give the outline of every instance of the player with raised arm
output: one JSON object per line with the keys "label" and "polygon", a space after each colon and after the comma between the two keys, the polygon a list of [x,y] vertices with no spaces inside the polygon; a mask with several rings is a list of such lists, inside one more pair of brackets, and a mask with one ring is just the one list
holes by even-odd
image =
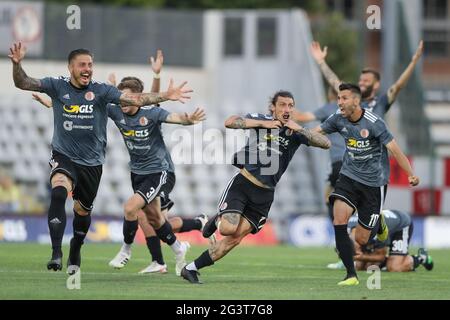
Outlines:
{"label": "player with raised arm", "polygon": [[65,203],[68,195],[72,191],[74,203],[73,237],[70,242],[67,272],[71,275],[78,270],[81,263],[80,251],[91,222],[90,215],[97,192],[102,172],[102,166],[104,162],[106,142],[107,104],[111,102],[117,103],[132,104],[140,106],[158,103],[170,100],[184,102],[191,97],[189,93],[193,91],[185,88],[186,82],[175,88],[172,80],[167,91],[159,93],[121,93],[116,87],[92,80],[93,68],[93,57],[89,50],[83,49],[72,50],[68,57],[68,67],[71,77],[65,77],[36,79],[28,76],[23,69],[21,63],[27,51],[21,43],[14,43],[9,55],[13,68],[13,79],[16,86],[23,90],[43,92],[50,96],[53,102],[54,126],[54,132],[52,142],[52,158],[50,162],[52,169],[50,176],[51,188],[51,198],[48,216],[48,223],[52,246],[52,255],[50,260],[47,264],[47,268],[56,271],[62,269],[62,259],[63,255],[61,245],[66,223]]}
{"label": "player with raised arm", "polygon": [[330,196],[330,200],[333,204],[333,212],[336,246],[341,259],[347,270],[347,274],[344,280],[337,284],[342,285],[355,285],[359,284],[353,261],[353,245],[347,232],[347,224],[352,214],[357,210],[359,215],[358,225],[355,232],[355,240],[361,246],[365,245],[369,240],[372,229],[379,227],[380,213],[382,209],[388,184],[390,171],[388,157],[388,149],[408,176],[409,181],[412,186],[418,185],[419,179],[414,173],[408,160],[394,139],[383,120],[378,116],[368,110],[361,107],[361,89],[356,85],[343,83],[339,87],[338,102],[339,110],[313,131],[328,134],[338,131],[346,141],[346,151],[341,171],[334,191]]}
{"label": "player with raised arm", "polygon": [[250,129],[250,136],[244,148],[235,154],[233,165],[241,169],[229,181],[219,201],[217,215],[208,221],[203,230],[203,236],[208,239],[218,229],[223,238],[219,241],[210,244],[209,249],[205,251],[195,260],[182,269],[181,276],[191,283],[197,284],[201,283],[198,278],[200,269],[211,265],[222,258],[242,241],[250,233],[255,234],[260,231],[267,219],[270,208],[273,201],[275,188],[281,177],[298,148],[303,144],[328,149],[331,143],[326,137],[304,128],[290,119],[294,108],[294,99],[291,93],[286,91],[278,91],[271,100],[270,109],[271,115],[257,114],[247,114],[245,118],[237,115],[229,117],[225,122],[225,127],[232,129]]}

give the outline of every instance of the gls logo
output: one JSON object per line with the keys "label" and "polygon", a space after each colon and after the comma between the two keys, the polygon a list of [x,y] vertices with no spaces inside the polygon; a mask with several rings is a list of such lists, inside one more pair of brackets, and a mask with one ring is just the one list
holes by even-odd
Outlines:
{"label": "gls logo", "polygon": [[123,135],[127,137],[132,137],[143,138],[148,136],[149,134],[148,129],[143,129],[145,130],[121,130]]}
{"label": "gls logo", "polygon": [[283,137],[277,136],[272,135],[274,134],[266,134],[264,137],[264,139],[270,141],[274,141],[279,142],[277,143],[283,146],[283,147],[287,148],[289,143],[289,140]]}
{"label": "gls logo", "polygon": [[80,113],[83,114],[89,114],[93,112],[93,105],[72,105],[68,106],[64,105],[63,108],[65,112],[78,114]]}
{"label": "gls logo", "polygon": [[349,147],[358,148],[366,148],[370,146],[370,144],[369,140],[357,141],[359,140],[353,139],[349,139],[347,143],[348,148]]}

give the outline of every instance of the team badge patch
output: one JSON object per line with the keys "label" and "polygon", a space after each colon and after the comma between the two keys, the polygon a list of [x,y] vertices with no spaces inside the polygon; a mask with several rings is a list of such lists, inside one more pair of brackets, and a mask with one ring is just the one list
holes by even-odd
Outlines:
{"label": "team badge patch", "polygon": [[142,126],[146,126],[148,124],[148,120],[147,118],[143,116],[143,118],[142,116],[139,120],[140,125]]}
{"label": "team badge patch", "polygon": [[362,138],[367,138],[369,135],[369,131],[366,129],[362,129],[360,132],[360,134]]}
{"label": "team badge patch", "polygon": [[227,207],[227,202],[226,202],[222,203],[222,204],[219,209],[221,210],[219,211],[222,211],[226,209]]}
{"label": "team badge patch", "polygon": [[85,99],[88,101],[90,101],[94,100],[95,96],[95,95],[92,91],[88,91],[85,95]]}

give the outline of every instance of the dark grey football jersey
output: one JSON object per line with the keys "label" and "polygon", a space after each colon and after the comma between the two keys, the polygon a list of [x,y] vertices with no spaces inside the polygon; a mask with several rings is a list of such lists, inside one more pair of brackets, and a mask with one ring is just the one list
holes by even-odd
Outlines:
{"label": "dark grey football jersey", "polygon": [[174,172],[174,166],[169,151],[164,142],[161,130],[161,125],[167,118],[170,113],[162,108],[156,107],[141,107],[137,113],[133,115],[128,115],[123,113],[119,105],[110,104],[108,107],[108,115],[114,122],[119,129],[123,138],[130,156],[129,166],[133,173],[142,175],[165,171]]}
{"label": "dark grey football jersey", "polygon": [[387,148],[384,146],[393,140],[393,137],[383,120],[378,116],[367,110],[363,110],[361,118],[357,122],[352,122],[342,116],[339,110],[333,115],[328,118],[321,126],[322,130],[327,133],[339,132],[344,138],[346,145],[346,151],[344,156],[343,165],[340,173],[354,180],[366,185],[373,187],[379,187],[388,184],[390,171]]}
{"label": "dark grey football jersey", "polygon": [[[330,159],[332,163],[342,161],[346,150],[345,145],[345,141],[343,137],[338,133],[333,133],[328,136],[331,143],[330,152]],[[317,120],[318,120],[322,123],[337,111],[338,107],[336,102],[332,103],[329,103],[325,105],[318,109],[313,113]]]}
{"label": "dark grey football jersey", "polygon": [[80,89],[73,86],[70,82],[70,78],[64,77],[53,78],[48,77],[41,80],[41,90],[52,98],[54,121],[54,128],[52,142],[52,148],[57,151],[67,156],[72,161],[81,165],[94,166],[103,164],[105,159],[105,151],[107,139],[107,134],[106,127],[108,119],[106,105],[111,102],[118,103],[121,93],[116,87],[94,81],[91,81],[87,87]]}
{"label": "dark grey football jersey", "polygon": [[385,114],[389,111],[391,105],[389,101],[387,93],[384,94],[380,96],[375,96],[373,99],[361,101],[361,107],[379,116],[384,119]]}
{"label": "dark grey football jersey", "polygon": [[[249,129],[249,135],[246,145],[234,155],[233,165],[239,168],[244,168],[260,181],[272,189],[274,189],[276,185],[287,168],[298,147],[302,144],[309,145],[309,142],[304,135],[293,132],[285,127],[280,129],[262,129],[264,128]],[[245,118],[260,120],[273,120],[272,115],[256,114],[247,114]]]}

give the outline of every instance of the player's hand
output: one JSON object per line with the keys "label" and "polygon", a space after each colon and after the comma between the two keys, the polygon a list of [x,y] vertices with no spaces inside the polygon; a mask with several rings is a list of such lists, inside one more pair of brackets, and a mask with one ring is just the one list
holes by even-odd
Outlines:
{"label": "player's hand", "polygon": [[415,53],[412,58],[413,61],[416,62],[419,60],[423,53],[423,41],[422,39],[419,43],[419,45]]}
{"label": "player's hand", "polygon": [[19,64],[24,57],[26,52],[26,47],[20,42],[16,43],[15,42],[12,48],[10,48],[11,55],[10,53],[8,56],[14,64]]}
{"label": "player's hand", "polygon": [[113,86],[117,86],[117,82],[115,73],[110,73],[107,78],[108,83],[112,85]]}
{"label": "player's hand", "polygon": [[284,126],[294,131],[298,131],[302,129],[302,127],[294,121],[290,119],[289,119],[287,123]]}
{"label": "player's hand", "polygon": [[157,50],[156,59],[152,56],[150,57],[150,61],[152,69],[152,70],[155,74],[159,74],[161,71],[163,64],[163,55],[162,50],[159,49]]}
{"label": "player's hand", "polygon": [[408,179],[410,185],[413,186],[417,186],[419,183],[420,182],[419,177],[412,175],[413,176],[409,176]]}
{"label": "player's hand", "polygon": [[173,79],[170,79],[169,86],[169,87],[166,92],[161,95],[168,100],[177,101],[181,102],[182,103],[186,103],[184,102],[192,97],[188,94],[194,91],[193,90],[188,88],[184,88],[188,81],[184,81],[180,86],[176,87],[174,87],[173,83]]}
{"label": "player's hand", "polygon": [[52,101],[48,99],[46,99],[42,96],[36,93],[32,93],[32,95],[33,99],[37,101],[43,105],[48,108],[52,108]]}
{"label": "player's hand", "polygon": [[322,51],[319,42],[313,41],[310,48],[311,53],[314,59],[318,64],[324,62],[327,55],[327,49],[329,49],[325,46]]}
{"label": "player's hand", "polygon": [[187,117],[189,124],[193,125],[205,120],[206,120],[206,115],[205,111],[201,108],[196,108],[196,110],[192,113],[187,115]]}
{"label": "player's hand", "polygon": [[267,121],[263,120],[261,126],[262,128],[271,129],[278,129],[282,127],[282,123],[278,120],[269,120]]}

